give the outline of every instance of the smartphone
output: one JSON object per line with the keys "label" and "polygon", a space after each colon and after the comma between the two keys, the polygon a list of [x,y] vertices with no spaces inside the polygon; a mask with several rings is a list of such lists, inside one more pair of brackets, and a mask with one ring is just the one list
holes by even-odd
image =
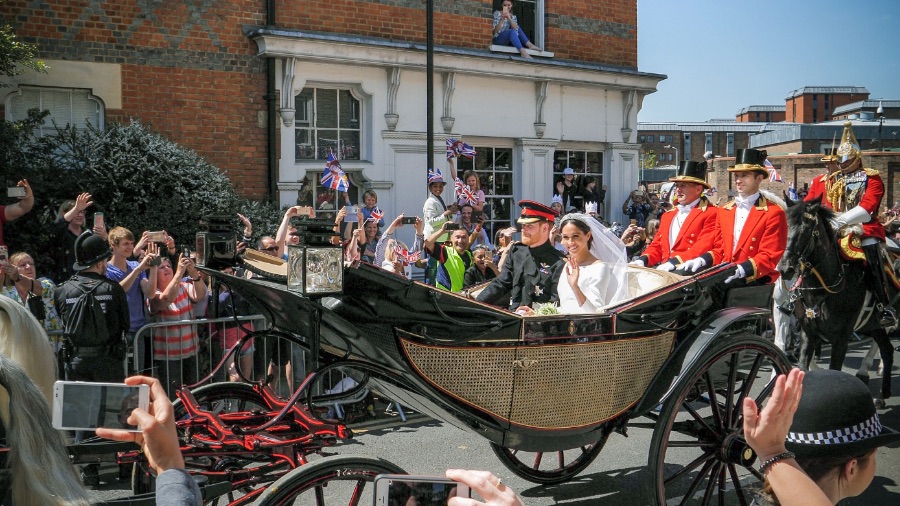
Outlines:
{"label": "smartphone", "polygon": [[473,211],[471,217],[472,222],[477,223],[482,220],[483,216],[484,216],[483,211]]}
{"label": "smartphone", "polygon": [[355,223],[358,222],[358,210],[356,206],[350,205],[345,206],[346,215],[343,221],[346,222],[351,222]]}
{"label": "smartphone", "polygon": [[104,214],[101,212],[95,212],[93,216],[93,219],[94,227],[99,227],[103,228],[105,226],[104,219]]}
{"label": "smartphone", "polygon": [[460,229],[460,225],[458,223],[454,223],[448,222],[445,226],[445,230],[448,231],[453,231],[458,230]]}
{"label": "smartphone", "polygon": [[166,235],[165,231],[152,231],[148,233],[148,241],[152,242],[161,243],[165,243],[166,239]]}
{"label": "smartphone", "polygon": [[417,506],[446,506],[450,497],[460,497],[467,498],[471,497],[469,486],[441,477],[406,475],[377,475],[374,482],[375,494],[374,506],[390,506],[396,504],[402,505],[413,504]]}
{"label": "smartphone", "polygon": [[13,187],[8,187],[8,197],[14,198],[21,198],[27,196],[27,191],[26,187],[22,186],[15,186]]}
{"label": "smartphone", "polygon": [[637,221],[636,219],[631,219],[630,221],[630,225],[636,225]]}
{"label": "smartphone", "polygon": [[412,216],[408,217],[404,216],[401,220],[401,224],[410,224],[415,225],[417,218],[418,217]]}
{"label": "smartphone", "polygon": [[100,427],[140,432],[139,427],[127,424],[127,418],[136,407],[147,410],[149,406],[149,388],[146,384],[133,386],[119,383],[102,383],[57,381],[54,386],[52,422],[54,428],[66,430],[83,430],[92,431]]}
{"label": "smartphone", "polygon": [[5,245],[0,245],[0,264],[4,264],[8,262],[8,247]]}

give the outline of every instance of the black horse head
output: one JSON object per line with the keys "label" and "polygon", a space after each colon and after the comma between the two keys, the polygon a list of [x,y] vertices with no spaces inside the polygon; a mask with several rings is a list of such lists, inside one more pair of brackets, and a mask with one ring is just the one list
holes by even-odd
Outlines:
{"label": "black horse head", "polygon": [[835,215],[833,211],[815,202],[806,203],[802,202],[794,204],[787,209],[788,236],[786,248],[777,268],[785,279],[793,279],[801,258],[805,261],[812,261],[829,248],[834,248],[834,236],[830,224]]}

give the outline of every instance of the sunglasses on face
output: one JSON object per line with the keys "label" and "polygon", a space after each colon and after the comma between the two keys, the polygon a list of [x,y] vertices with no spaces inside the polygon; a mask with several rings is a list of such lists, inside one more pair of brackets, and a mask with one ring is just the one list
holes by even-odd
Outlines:
{"label": "sunglasses on face", "polygon": [[278,250],[278,246],[276,245],[274,246],[273,246],[262,248],[262,251],[269,251],[269,252]]}

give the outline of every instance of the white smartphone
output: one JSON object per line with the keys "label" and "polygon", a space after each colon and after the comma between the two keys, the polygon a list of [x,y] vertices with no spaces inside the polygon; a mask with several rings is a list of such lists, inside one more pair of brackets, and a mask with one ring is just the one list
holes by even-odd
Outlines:
{"label": "white smartphone", "polygon": [[351,222],[353,223],[358,222],[358,207],[351,205],[347,205],[345,208],[347,212],[343,222]]}
{"label": "white smartphone", "polygon": [[139,432],[139,428],[126,422],[133,409],[138,407],[147,410],[149,406],[149,388],[146,384],[133,386],[120,383],[103,383],[58,381],[54,384],[53,427],[57,429],[92,431],[101,427]]}
{"label": "white smartphone", "polygon": [[93,219],[94,227],[99,227],[104,228],[105,224],[104,219],[104,214],[101,212],[95,212],[93,216]]}
{"label": "white smartphone", "polygon": [[27,190],[25,186],[21,186],[8,187],[8,197],[13,198],[24,198],[27,194]]}
{"label": "white smartphone", "polygon": [[414,504],[418,506],[446,506],[449,498],[454,497],[470,498],[471,496],[468,486],[442,477],[382,474],[375,477],[375,506],[384,506]]}

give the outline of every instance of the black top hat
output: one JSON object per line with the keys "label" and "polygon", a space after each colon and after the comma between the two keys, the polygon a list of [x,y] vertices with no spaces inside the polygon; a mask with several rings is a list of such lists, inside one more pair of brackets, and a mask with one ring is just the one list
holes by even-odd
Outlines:
{"label": "black top hat", "polygon": [[548,221],[553,222],[555,218],[559,217],[559,213],[551,208],[537,202],[529,200],[522,200],[517,203],[522,209],[521,215],[517,222],[523,224],[532,223],[542,221]]}
{"label": "black top hat", "polygon": [[756,171],[768,177],[769,173],[765,166],[765,162],[767,158],[767,151],[747,148],[748,149],[738,149],[735,158],[735,165],[726,169],[730,172]]}
{"label": "black top hat", "polygon": [[815,370],[807,373],[804,378],[802,394],[785,446],[799,457],[851,457],[860,456],[876,448],[894,443],[900,443],[900,433],[881,425],[872,397],[867,386],[855,376],[837,370]]}
{"label": "black top hat", "polygon": [[687,182],[700,184],[707,188],[711,188],[711,185],[706,181],[707,169],[707,162],[697,162],[683,159],[680,163],[675,177],[669,178],[669,181],[678,182]]}
{"label": "black top hat", "polygon": [[86,231],[77,238],[75,244],[75,255],[76,261],[73,265],[73,270],[78,271],[85,270],[100,261],[108,259],[112,256],[108,243],[100,237],[94,234],[90,231]]}

